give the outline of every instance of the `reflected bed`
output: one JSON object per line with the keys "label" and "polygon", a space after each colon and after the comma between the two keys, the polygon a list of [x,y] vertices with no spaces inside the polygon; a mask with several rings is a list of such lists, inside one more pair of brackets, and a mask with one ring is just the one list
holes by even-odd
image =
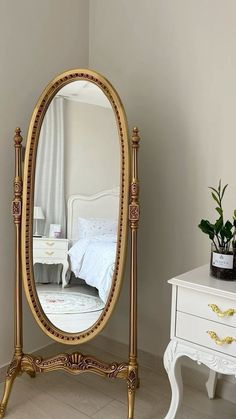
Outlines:
{"label": "reflected bed", "polygon": [[76,278],[82,279],[90,286],[97,288],[100,297],[104,303],[106,303],[110,290],[113,276],[116,256],[119,200],[118,188],[110,190],[104,191],[92,196],[74,195],[68,200],[68,237],[72,246],[68,253],[70,260],[71,269]]}

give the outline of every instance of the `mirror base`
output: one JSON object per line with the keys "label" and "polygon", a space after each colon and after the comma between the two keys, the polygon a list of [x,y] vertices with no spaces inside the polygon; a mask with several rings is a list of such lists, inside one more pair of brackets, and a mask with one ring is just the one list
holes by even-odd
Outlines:
{"label": "mirror base", "polygon": [[110,363],[106,363],[88,355],[84,355],[78,351],[71,354],[63,353],[44,359],[39,356],[34,356],[29,354],[15,355],[7,371],[6,375],[4,392],[2,400],[0,404],[0,419],[4,417],[8,403],[11,391],[15,378],[25,372],[33,378],[36,376],[36,373],[44,373],[57,370],[64,370],[71,374],[76,375],[86,372],[91,372],[110,379],[118,378],[126,380],[128,388],[128,419],[134,419],[134,410],[135,392],[139,385],[138,368],[137,364],[133,365],[125,362],[120,363],[114,362]]}

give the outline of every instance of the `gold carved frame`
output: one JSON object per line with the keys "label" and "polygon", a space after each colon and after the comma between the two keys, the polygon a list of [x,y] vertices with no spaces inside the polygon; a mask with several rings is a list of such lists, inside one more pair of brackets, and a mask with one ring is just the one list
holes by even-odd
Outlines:
{"label": "gold carved frame", "polygon": [[[22,180],[22,142],[21,129],[17,128],[14,137],[15,161],[14,198],[12,205],[12,211],[16,232],[15,315],[15,349],[13,359],[7,371],[4,392],[0,407],[0,418],[4,417],[13,382],[17,376],[25,372],[34,378],[37,372],[48,372],[61,369],[73,374],[77,374],[90,371],[109,378],[120,378],[127,381],[128,389],[128,419],[134,419],[134,407],[135,391],[139,384],[137,357],[137,234],[139,217],[138,149],[140,140],[138,128],[134,128],[132,135],[132,172],[130,180],[129,167],[129,144],[127,124],[124,109],[117,93],[105,78],[91,70],[80,69],[66,72],[60,75],[49,84],[39,99],[31,119],[28,136],[25,161],[24,182]],[[121,158],[121,189],[118,243],[115,274],[111,291],[103,313],[94,325],[85,331],[77,334],[65,333],[53,326],[42,311],[35,288],[32,259],[32,217],[35,165],[40,128],[46,111],[52,99],[61,87],[74,80],[89,80],[99,86],[109,99],[115,113],[120,140]],[[69,354],[65,353],[44,359],[40,357],[23,353],[22,314],[22,277],[24,284],[26,296],[34,316],[38,324],[48,336],[57,341],[67,344],[75,344],[84,342],[90,339],[100,332],[106,324],[115,306],[120,290],[123,276],[125,255],[127,239],[127,222],[128,218],[131,231],[130,299],[129,361],[120,363],[115,362],[108,364],[93,357],[76,352]]]}

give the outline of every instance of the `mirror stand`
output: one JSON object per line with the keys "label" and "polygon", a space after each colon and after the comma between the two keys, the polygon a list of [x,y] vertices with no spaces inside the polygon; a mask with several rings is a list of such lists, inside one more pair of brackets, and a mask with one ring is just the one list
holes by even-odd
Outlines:
{"label": "mirror stand", "polygon": [[8,368],[6,375],[4,392],[0,407],[0,418],[4,418],[12,386],[15,378],[25,372],[33,378],[40,372],[48,372],[58,370],[64,370],[75,375],[84,372],[92,372],[108,378],[120,378],[126,380],[128,388],[128,419],[134,419],[134,410],[135,392],[139,385],[137,357],[137,234],[139,218],[139,191],[138,168],[138,152],[140,139],[138,127],[133,129],[132,138],[132,178],[130,188],[129,221],[131,232],[131,255],[130,278],[130,321],[129,344],[129,361],[121,363],[114,362],[109,364],[100,361],[93,357],[84,355],[78,352],[70,354],[65,353],[44,359],[38,356],[34,356],[23,353],[23,343],[22,298],[21,248],[22,196],[23,185],[22,176],[22,138],[20,128],[16,128],[14,138],[15,160],[14,197],[12,204],[12,213],[15,226],[16,241],[15,296],[14,300],[15,310],[15,320],[14,331],[15,347],[13,359]]}

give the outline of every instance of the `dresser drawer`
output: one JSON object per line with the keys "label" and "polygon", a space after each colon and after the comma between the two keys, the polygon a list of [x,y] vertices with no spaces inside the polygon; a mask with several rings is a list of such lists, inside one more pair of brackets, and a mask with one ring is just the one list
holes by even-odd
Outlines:
{"label": "dresser drawer", "polygon": [[[201,292],[182,287],[178,287],[177,304],[177,310],[186,313],[194,315],[200,317],[218,322],[229,326],[236,327],[236,314],[230,315],[230,309],[236,310],[236,301],[222,297],[211,294]],[[216,312],[213,311],[213,307],[210,307],[209,304],[217,306],[215,308]]]}
{"label": "dresser drawer", "polygon": [[57,249],[35,249],[37,250],[33,253],[34,259],[40,259],[38,258],[46,259],[44,258],[59,259],[67,259],[67,253],[65,250]]}
{"label": "dresser drawer", "polygon": [[232,327],[190,315],[185,313],[177,312],[176,325],[176,337],[180,338],[189,342],[193,342],[194,343],[213,350],[236,357],[236,342],[229,344],[225,343],[221,345],[216,344],[216,343],[210,336],[207,332],[210,331],[214,332],[221,340],[227,337],[231,337],[236,339],[236,330]]}
{"label": "dresser drawer", "polygon": [[50,250],[59,249],[67,251],[68,247],[68,241],[66,240],[60,240],[40,239],[34,239],[33,242],[33,248],[36,249],[43,249],[51,251]]}

